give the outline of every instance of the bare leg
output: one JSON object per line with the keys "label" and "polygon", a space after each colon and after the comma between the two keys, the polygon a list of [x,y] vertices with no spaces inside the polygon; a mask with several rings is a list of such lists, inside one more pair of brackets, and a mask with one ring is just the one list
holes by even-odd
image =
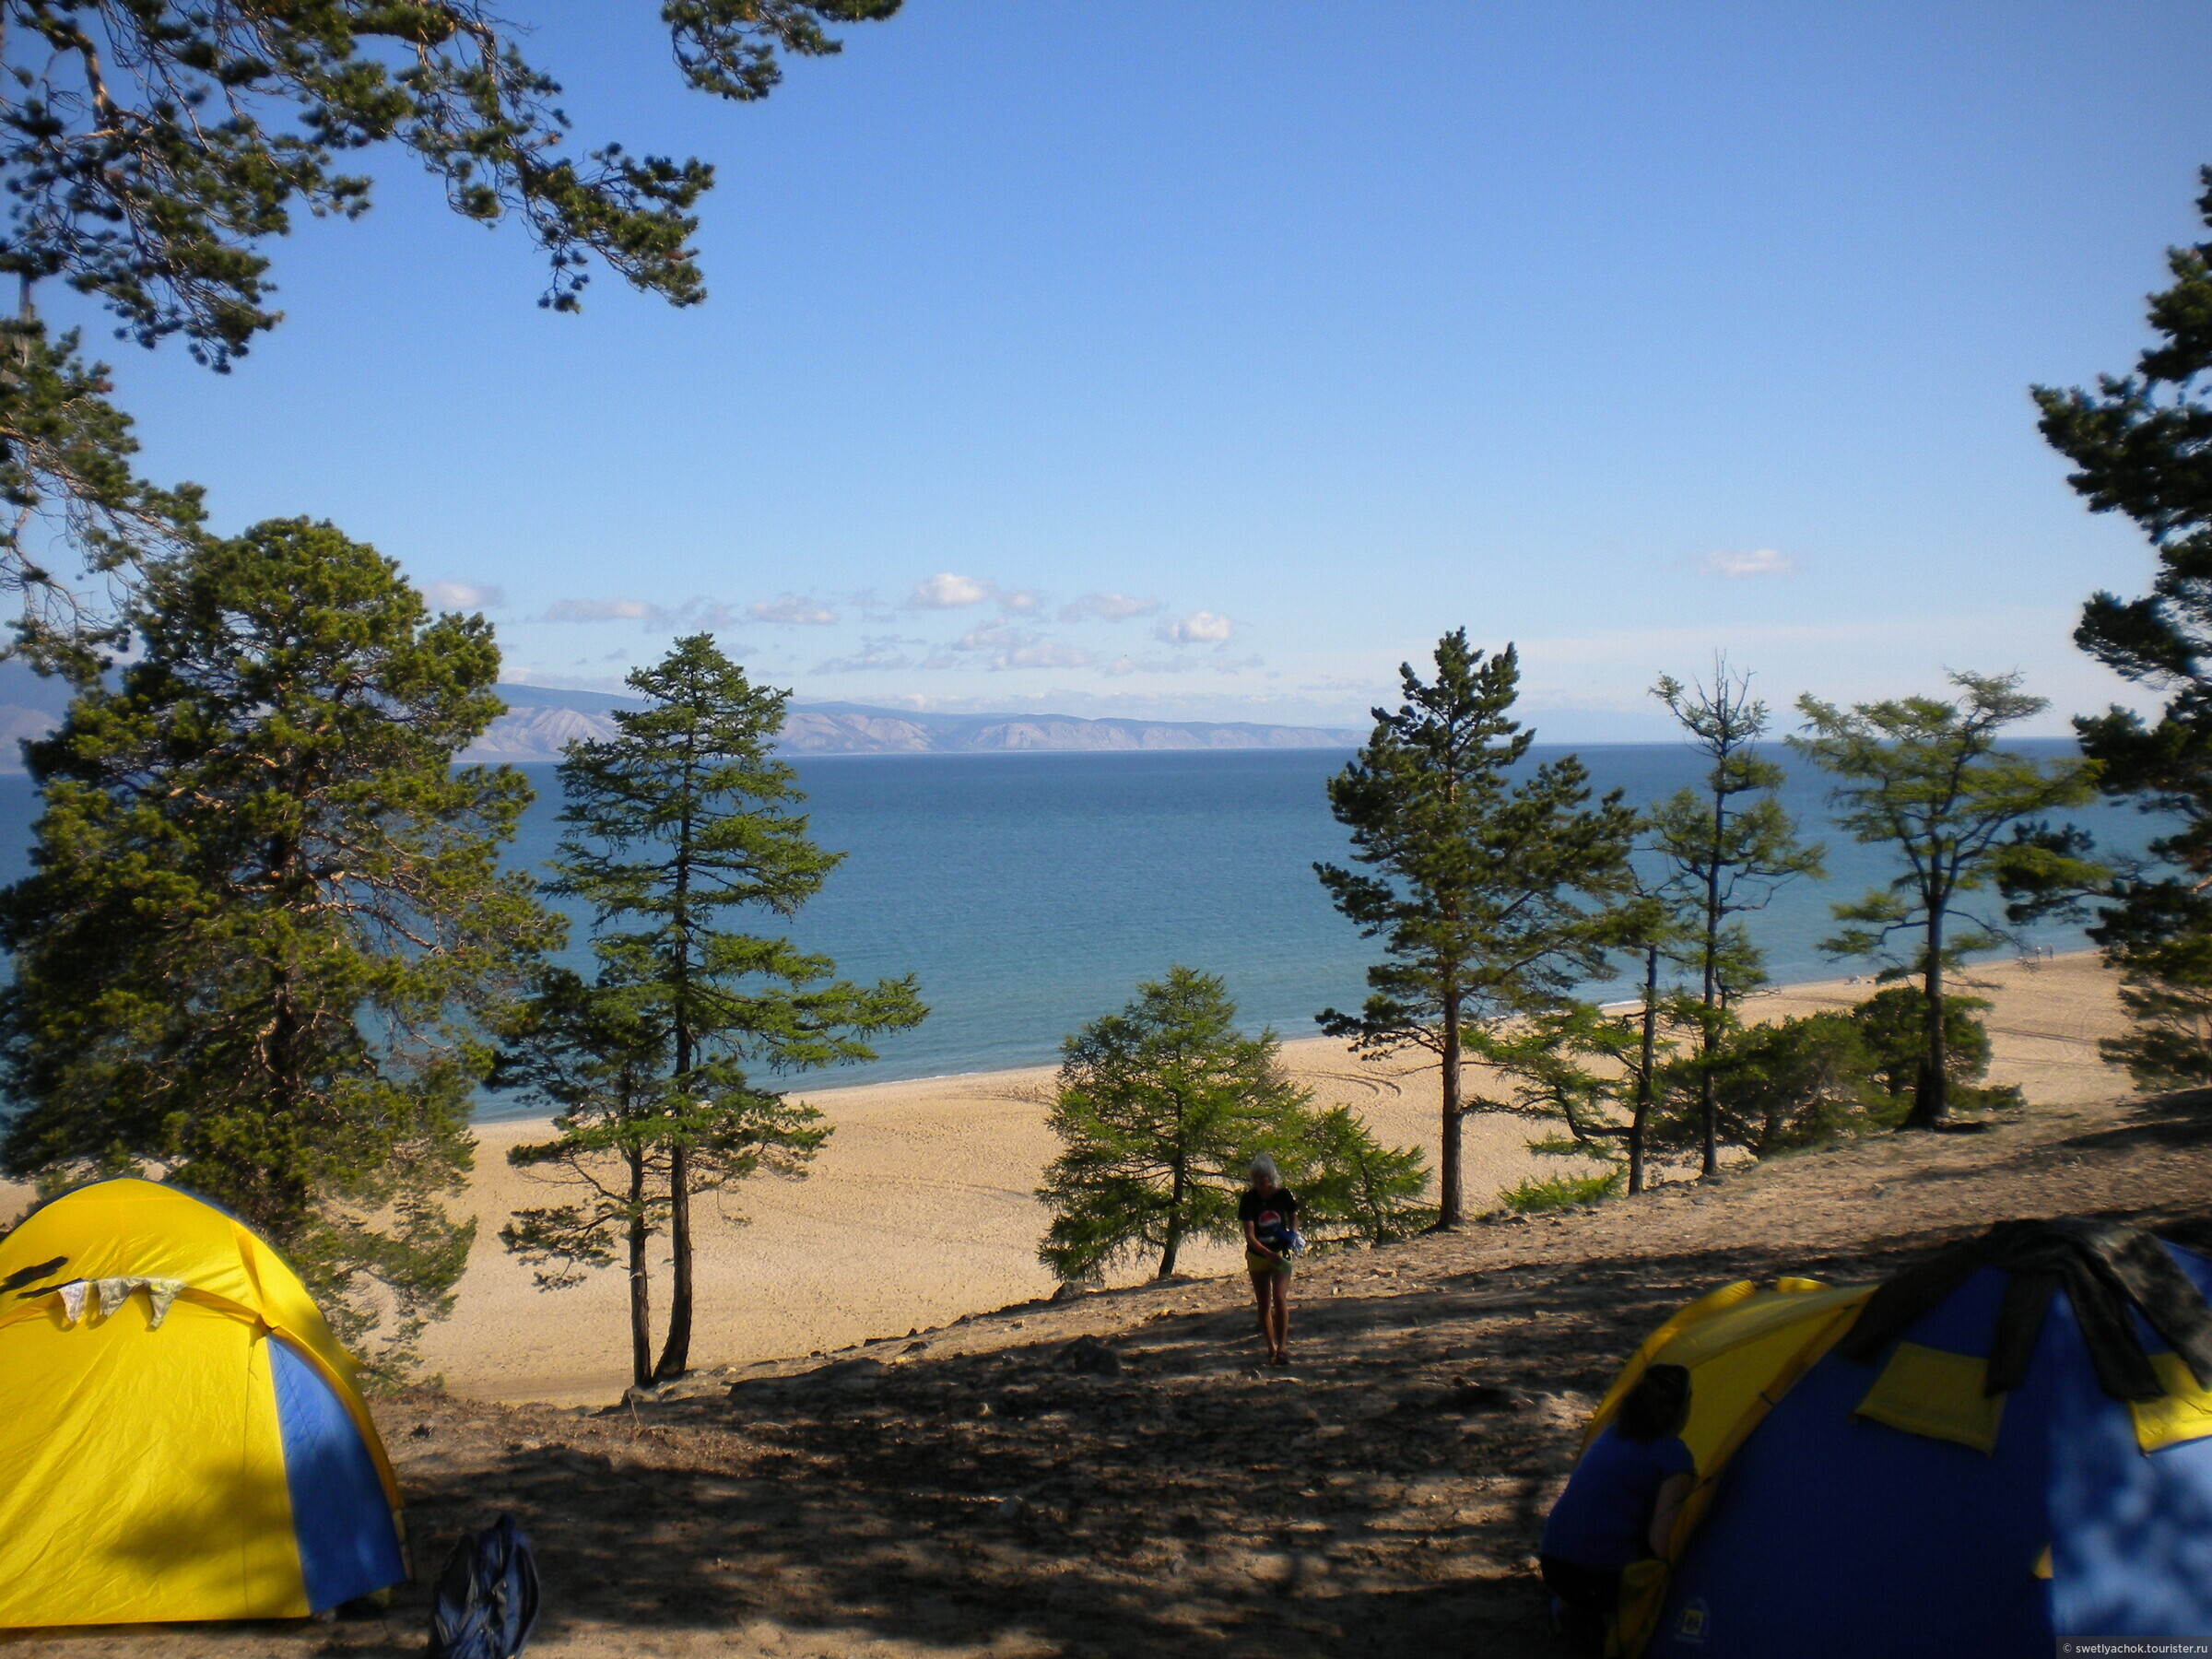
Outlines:
{"label": "bare leg", "polygon": [[1271,1358],[1274,1351],[1274,1339],[1271,1322],[1270,1284],[1276,1276],[1271,1272],[1253,1271],[1250,1275],[1255,1300],[1260,1334]]}
{"label": "bare leg", "polygon": [[1289,1276],[1279,1272],[1272,1275],[1269,1342],[1274,1357],[1280,1362],[1287,1363],[1287,1343],[1288,1322],[1288,1293]]}

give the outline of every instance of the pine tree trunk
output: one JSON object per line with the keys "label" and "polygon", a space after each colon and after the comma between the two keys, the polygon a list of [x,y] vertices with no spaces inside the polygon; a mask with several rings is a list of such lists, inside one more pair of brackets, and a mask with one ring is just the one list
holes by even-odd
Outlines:
{"label": "pine tree trunk", "polygon": [[1162,1258],[1156,1277],[1164,1280],[1174,1273],[1183,1229],[1183,1209],[1186,1193],[1186,1164],[1184,1156],[1179,1151],[1171,1162],[1171,1203]]}
{"label": "pine tree trunk", "polygon": [[1463,1222],[1462,1169],[1462,1100],[1460,1019],[1460,994],[1454,985],[1444,994],[1441,1065],[1442,1087],[1439,1184],[1440,1192],[1438,1230],[1457,1229]]}
{"label": "pine tree trunk", "polygon": [[[298,1030],[289,975],[279,974],[265,1047],[266,1063],[270,1070],[269,1116],[278,1122],[297,1125],[297,1104],[301,1093],[295,1056],[295,1041]],[[274,1233],[280,1245],[292,1245],[301,1235],[312,1199],[300,1182],[264,1179],[265,1216],[251,1218]]]}
{"label": "pine tree trunk", "polygon": [[688,1149],[679,1144],[670,1150],[670,1213],[669,1234],[672,1242],[671,1312],[669,1330],[653,1376],[664,1382],[683,1376],[688,1370],[692,1322],[692,1261]]}
{"label": "pine tree trunk", "polygon": [[[288,968],[279,967],[275,977],[272,1007],[263,1051],[270,1077],[268,1115],[296,1134],[301,1131],[300,1108],[308,1088],[307,1068],[300,1049],[304,1028],[294,975]],[[256,1183],[265,1189],[265,1218],[254,1218],[276,1235],[279,1246],[292,1246],[301,1238],[314,1206],[314,1195],[305,1180],[257,1175]],[[312,884],[302,882],[299,866],[300,849],[296,839],[288,835],[273,838],[265,851],[267,875],[288,888],[288,911],[309,900]]]}
{"label": "pine tree trunk", "polygon": [[1722,922],[1721,862],[1724,850],[1726,794],[1715,781],[1713,834],[1707,871],[1701,994],[1703,1011],[1700,1038],[1700,1118],[1701,1147],[1701,1175],[1711,1176],[1718,1172],[1715,1091],[1712,1055],[1718,1039],[1717,1019],[1718,989],[1717,973],[1719,933]]}
{"label": "pine tree trunk", "polygon": [[1948,1122],[1947,1058],[1944,1015],[1945,985],[1942,955],[1944,907],[1939,903],[1930,905],[1927,941],[1928,955],[1924,985],[1925,1045],[1916,1080],[1914,1102],[1904,1126],[1918,1129],[1934,1129]]}
{"label": "pine tree trunk", "polygon": [[[670,1147],[669,1187],[671,1203],[669,1227],[672,1256],[670,1326],[654,1375],[663,1382],[683,1376],[688,1371],[693,1312],[693,1247],[691,1227],[688,1149],[678,1137]],[[692,946],[688,906],[689,867],[693,843],[692,818],[688,806],[680,818],[676,858],[673,922],[679,939],[676,964],[673,1029],[675,1072],[680,1087],[688,1089],[695,1055],[689,1013],[688,982]],[[692,768],[688,755],[683,782],[688,795],[692,787]]]}
{"label": "pine tree trunk", "polygon": [[1629,1164],[1628,1191],[1631,1195],[1644,1191],[1644,1141],[1649,1111],[1653,1100],[1657,1015],[1656,996],[1661,952],[1656,945],[1648,947],[1641,1042],[1641,1062],[1628,1136]]}
{"label": "pine tree trunk", "polygon": [[1721,999],[1721,853],[1727,831],[1727,796],[1715,782],[1712,792],[1712,855],[1705,865],[1705,976],[1701,989],[1706,1016],[1697,1023],[1697,1133],[1702,1156],[1698,1174],[1720,1174],[1722,1147],[1712,1120],[1718,1110],[1712,1099],[1712,1050],[1719,1036],[1719,1018],[1713,1011]]}
{"label": "pine tree trunk", "polygon": [[630,1149],[626,1155],[629,1171],[629,1199],[630,1206],[628,1237],[630,1288],[629,1304],[634,1383],[641,1388],[653,1382],[648,1250],[649,1231],[646,1221],[646,1159],[642,1147]]}

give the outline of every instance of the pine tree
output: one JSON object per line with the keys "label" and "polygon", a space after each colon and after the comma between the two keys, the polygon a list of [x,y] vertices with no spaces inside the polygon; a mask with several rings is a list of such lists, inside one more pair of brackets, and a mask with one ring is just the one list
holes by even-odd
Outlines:
{"label": "pine tree", "polygon": [[1784,778],[1781,768],[1757,752],[1771,723],[1766,704],[1748,694],[1748,675],[1732,674],[1724,659],[1716,660],[1711,687],[1662,676],[1653,689],[1711,763],[1702,789],[1685,788],[1653,808],[1651,843],[1670,872],[1665,888],[1699,982],[1697,1011],[1700,1140],[1703,1173],[1718,1171],[1712,1057],[1731,1029],[1733,1005],[1765,983],[1763,959],[1737,917],[1764,908],[1782,886],[1801,877],[1823,877],[1824,848],[1799,844],[1795,826],[1775,795]]}
{"label": "pine tree", "polygon": [[547,891],[582,900],[595,912],[599,984],[630,998],[666,1032],[666,1090],[652,1133],[667,1158],[668,1228],[673,1253],[670,1324],[653,1374],[665,1381],[688,1371],[694,1300],[691,1203],[697,1194],[745,1179],[767,1161],[803,1162],[821,1138],[811,1111],[752,1082],[755,1070],[785,1074],[874,1057],[866,1038],[917,1024],[926,1016],[911,976],[864,986],[833,979],[834,963],[782,937],[735,933],[718,925],[729,911],[756,908],[787,918],[814,895],[841,857],[810,841],[793,769],[771,756],[789,693],[754,687],[704,633],[678,639],[659,665],[631,672],[628,682],[647,706],[614,712],[615,737],[572,745],[561,765],[565,833]]}
{"label": "pine tree", "polygon": [[1382,941],[1386,960],[1367,970],[1371,995],[1357,1015],[1328,1008],[1316,1017],[1323,1030],[1376,1058],[1418,1047],[1436,1055],[1441,1076],[1439,1226],[1462,1222],[1463,1061],[1467,1055],[1512,1071],[1535,1058],[1513,1027],[1570,1007],[1575,985],[1605,973],[1608,949],[1631,943],[1643,924],[1621,904],[1633,894],[1629,853],[1636,819],[1614,792],[1593,806],[1586,771],[1571,755],[1512,777],[1534,738],[1509,716],[1517,693],[1518,660],[1512,647],[1494,658],[1470,647],[1463,629],[1439,641],[1432,683],[1402,667],[1405,704],[1395,712],[1375,710],[1375,729],[1356,759],[1328,784],[1332,807],[1370,874],[1321,864],[1314,868],[1335,906],[1368,936]]}
{"label": "pine tree", "polygon": [[[1892,1099],[1901,1100],[1915,1088],[1925,1053],[1924,1006],[1920,993],[1909,986],[1892,984],[1850,1010],[1866,1053],[1869,1077]],[[1945,1001],[1945,1052],[1951,1092],[1973,1088],[1988,1069],[1994,1047],[1979,1015],[1993,1006],[1986,999],[1968,995],[1947,994]]]}
{"label": "pine tree", "polygon": [[1669,1089],[1687,1108],[1685,1129],[1702,1135],[1703,1079],[1711,1076],[1720,1138],[1761,1159],[1880,1125],[1868,1109],[1877,1099],[1858,1023],[1846,1012],[1823,1011],[1732,1030],[1711,1054],[1700,1053],[1679,1063]]}
{"label": "pine tree", "polygon": [[2026,912],[2016,907],[2006,919],[1971,909],[1974,894],[2020,883],[2080,889],[2100,881],[2102,872],[2083,858],[2079,832],[2047,828],[2042,815],[2091,798],[2093,765],[2071,759],[2043,763],[1997,747],[2001,729],[2042,711],[2046,701],[2019,691],[2018,677],[1961,674],[1949,677],[1961,694],[1955,702],[1918,696],[1840,708],[1807,695],[1797,701],[1811,735],[1788,738],[1790,747],[1837,778],[1838,823],[1862,843],[1893,847],[1904,867],[1891,882],[1832,911],[1848,927],[1821,945],[1833,954],[1875,959],[1884,979],[1918,978],[1924,1042],[1907,1127],[1936,1128],[1948,1120],[1950,1094],[1946,976],[1971,954],[1994,949],[2011,936],[2006,924]]}
{"label": "pine tree", "polygon": [[491,1055],[477,1029],[560,932],[522,876],[500,874],[498,855],[532,794],[517,771],[452,764],[497,715],[498,653],[483,618],[429,615],[394,563],[322,523],[273,520],[155,567],[124,615],[137,648],[112,682],[87,687],[58,730],[26,749],[42,800],[30,873],[0,901],[0,939],[13,954],[15,979],[0,1006],[10,1117],[0,1153],[9,1172],[53,1184],[101,1171],[148,1170],[221,1203],[283,1249],[353,1339],[393,1312],[386,1353],[402,1359],[423,1320],[447,1308],[474,1230],[441,1208],[469,1166],[468,1105]]}
{"label": "pine tree", "polygon": [[1135,1001],[1066,1038],[1049,1123],[1063,1145],[1036,1196],[1053,1214],[1039,1259],[1067,1283],[1087,1280],[1137,1254],[1159,1252],[1158,1277],[1171,1276],[1186,1242],[1239,1238],[1238,1202],[1253,1156],[1267,1152],[1301,1201],[1301,1225],[1316,1237],[1392,1238],[1411,1230],[1427,1176],[1419,1152],[1383,1148],[1348,1109],[1312,1110],[1310,1092],[1284,1077],[1273,1031],[1248,1038],[1237,1030],[1237,1010],[1220,978],[1177,966],[1160,982],[1141,984]]}
{"label": "pine tree", "polygon": [[[2212,480],[2202,457],[2212,430],[2212,408],[2201,390],[2212,359],[2212,241],[2168,252],[2172,286],[2150,297],[2148,321],[2161,339],[2140,356],[2133,376],[2100,379],[2096,392],[2036,387],[2041,433],[2077,469],[2067,480],[2096,512],[2119,512],[2136,522],[2158,552],[2159,570],[2148,594],[2130,600],[2101,591],[2085,604],[2075,643],[2121,677],[2163,696],[2165,704],[2153,723],[2119,705],[2075,722],[2084,754],[2097,764],[2099,787],[2180,825],[2151,842],[2149,866],[2118,880],[2092,936],[2123,977],[2121,994],[2136,1029],[2102,1045],[2108,1058],[2126,1065],[2145,1088],[2183,1088],[2212,1084]],[[2212,229],[2212,167],[2201,171],[2200,217]]]}
{"label": "pine tree", "polygon": [[1053,1216],[1039,1258],[1065,1282],[1082,1281],[1140,1252],[1159,1251],[1158,1277],[1172,1275],[1186,1241],[1237,1235],[1237,1201],[1251,1157],[1278,1148],[1310,1097],[1281,1076],[1274,1034],[1247,1038],[1236,1030],[1236,1010],[1219,978],[1177,966],[1160,982],[1140,984],[1137,997],[1122,1011],[1102,1017],[1066,1039],[1049,1123],[1064,1147],[1049,1167],[1038,1196]]}

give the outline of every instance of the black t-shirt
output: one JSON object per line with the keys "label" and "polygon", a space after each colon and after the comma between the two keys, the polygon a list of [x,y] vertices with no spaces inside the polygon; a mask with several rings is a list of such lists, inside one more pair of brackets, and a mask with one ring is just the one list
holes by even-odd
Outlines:
{"label": "black t-shirt", "polygon": [[1253,1224],[1254,1236],[1266,1247],[1279,1252],[1288,1249],[1299,1209],[1299,1200],[1288,1188],[1278,1186],[1264,1197],[1249,1189],[1241,1195],[1240,1220]]}

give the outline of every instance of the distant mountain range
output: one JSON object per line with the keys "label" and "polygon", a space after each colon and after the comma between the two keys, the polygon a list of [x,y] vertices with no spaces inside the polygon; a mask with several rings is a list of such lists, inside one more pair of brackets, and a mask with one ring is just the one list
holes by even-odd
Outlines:
{"label": "distant mountain range", "polygon": [[[1329,728],[1240,723],[1171,722],[1118,718],[1090,719],[1052,714],[946,715],[841,703],[792,704],[779,747],[795,755],[1210,750],[1353,747],[1363,733]],[[524,762],[558,760],[568,742],[613,735],[612,711],[632,705],[630,700],[597,693],[502,683],[497,689],[509,710],[463,758]],[[0,663],[0,771],[22,771],[18,740],[41,736],[56,724],[69,695],[59,682],[41,679],[18,663]]]}
{"label": "distant mountain range", "polygon": [[[779,747],[797,755],[1113,751],[1337,747],[1355,747],[1365,734],[1329,728],[1240,723],[1173,722],[1014,713],[959,715],[898,711],[841,702],[791,705]],[[612,711],[628,705],[623,699],[598,694],[504,685],[498,688],[512,709],[468,751],[466,758],[524,761],[558,759],[566,742],[613,734]]]}

